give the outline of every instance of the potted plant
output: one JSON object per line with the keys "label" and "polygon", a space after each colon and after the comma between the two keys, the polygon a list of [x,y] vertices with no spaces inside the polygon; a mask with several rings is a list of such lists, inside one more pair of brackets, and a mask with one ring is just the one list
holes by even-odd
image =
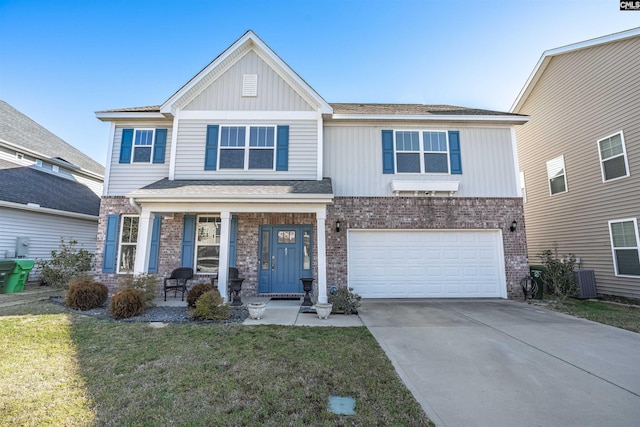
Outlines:
{"label": "potted plant", "polygon": [[315,306],[314,305],[317,314],[320,319],[328,319],[330,312],[331,314],[332,306],[334,306],[330,303],[316,303]]}
{"label": "potted plant", "polygon": [[266,307],[265,303],[257,302],[253,302],[255,303],[250,303],[247,305],[250,317],[253,319],[258,320],[262,318],[264,314]]}

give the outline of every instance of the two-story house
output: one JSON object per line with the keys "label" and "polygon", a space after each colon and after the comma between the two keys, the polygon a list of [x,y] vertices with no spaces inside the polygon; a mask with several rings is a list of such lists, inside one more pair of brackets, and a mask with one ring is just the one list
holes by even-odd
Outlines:
{"label": "two-story house", "polygon": [[[66,241],[75,240],[80,247],[91,252],[95,251],[100,199],[105,168],[7,103],[0,100],[0,258],[19,256],[46,260],[50,259],[52,250],[58,250],[62,238]],[[37,279],[37,266],[30,275],[30,279]]]}
{"label": "two-story house", "polygon": [[640,28],[626,31],[562,47],[544,52],[510,111],[531,116],[531,121],[517,129],[518,153],[522,177],[529,260],[534,264],[543,250],[557,248],[559,256],[576,255],[580,268],[594,270],[598,293],[640,298],[640,237],[638,231],[640,206]]}
{"label": "two-story house", "polygon": [[101,206],[97,269],[101,280],[112,287],[119,274],[148,272],[162,275],[180,266],[192,267],[204,282],[217,272],[222,296],[227,294],[227,266],[236,266],[244,278],[243,292],[253,295],[299,295],[302,291],[300,277],[315,277],[318,300],[326,303],[328,286],[348,286],[364,297],[509,297],[519,294],[519,280],[527,274],[526,243],[515,146],[515,126],[529,120],[523,115],[441,105],[329,104],[250,30],[161,105],[96,112],[98,119],[111,123],[105,188]]}

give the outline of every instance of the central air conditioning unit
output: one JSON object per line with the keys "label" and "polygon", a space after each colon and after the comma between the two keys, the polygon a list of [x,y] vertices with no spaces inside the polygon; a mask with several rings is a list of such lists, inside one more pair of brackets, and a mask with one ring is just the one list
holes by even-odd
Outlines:
{"label": "central air conditioning unit", "polygon": [[577,298],[583,299],[596,298],[597,296],[596,287],[595,274],[594,270],[581,269],[573,270],[573,276],[576,283],[578,287],[578,292],[576,295]]}

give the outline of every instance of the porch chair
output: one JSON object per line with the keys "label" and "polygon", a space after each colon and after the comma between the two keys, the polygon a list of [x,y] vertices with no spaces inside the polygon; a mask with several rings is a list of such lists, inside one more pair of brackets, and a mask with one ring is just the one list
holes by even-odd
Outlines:
{"label": "porch chair", "polygon": [[177,297],[177,293],[179,290],[182,294],[181,300],[184,301],[184,294],[187,290],[187,282],[193,278],[193,269],[188,267],[181,267],[183,268],[178,268],[172,271],[169,277],[164,278],[164,301],[166,301],[167,291],[174,290],[174,297]]}

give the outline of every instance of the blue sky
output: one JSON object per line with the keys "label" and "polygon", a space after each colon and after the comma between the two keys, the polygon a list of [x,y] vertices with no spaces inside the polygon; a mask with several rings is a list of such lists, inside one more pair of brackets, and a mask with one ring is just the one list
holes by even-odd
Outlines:
{"label": "blue sky", "polygon": [[620,12],[618,0],[464,0],[380,1],[332,0],[282,1],[144,0],[132,1],[0,0],[0,98],[98,161],[105,164],[109,126],[95,119],[95,110],[160,104],[250,28],[265,42],[328,102],[359,102],[449,104],[508,111],[544,50],[640,26],[640,12]]}

